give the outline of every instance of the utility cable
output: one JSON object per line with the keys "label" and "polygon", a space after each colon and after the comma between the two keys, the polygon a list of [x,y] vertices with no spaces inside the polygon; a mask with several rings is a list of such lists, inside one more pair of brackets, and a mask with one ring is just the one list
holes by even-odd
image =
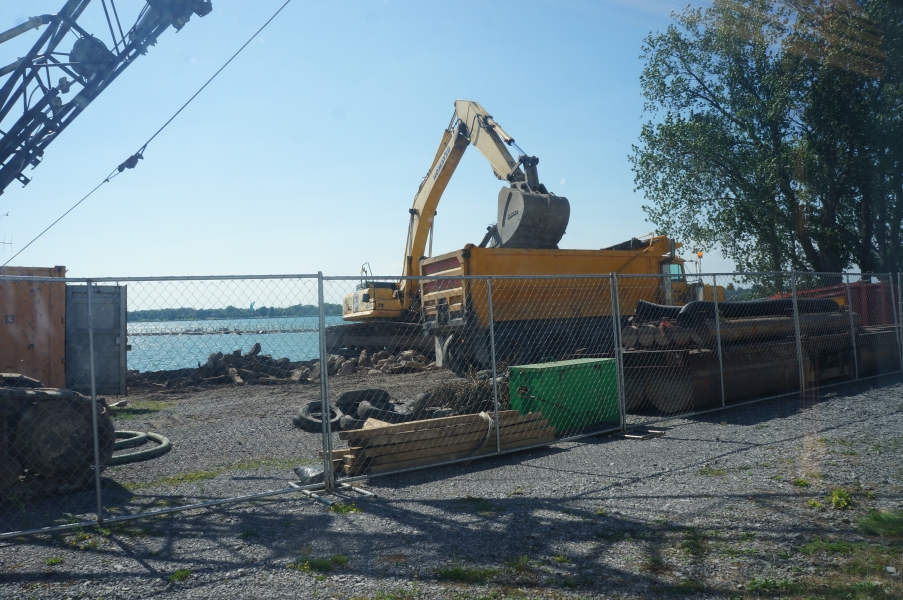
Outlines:
{"label": "utility cable", "polygon": [[83,202],[97,191],[101,187],[126,169],[134,168],[139,160],[143,159],[143,153],[151,142],[209,85],[284,9],[293,0],[286,0],[264,24],[199,88],[136,152],[117,167],[108,176],[39,234],[26,244],[23,248],[4,263],[0,267],[7,265]]}

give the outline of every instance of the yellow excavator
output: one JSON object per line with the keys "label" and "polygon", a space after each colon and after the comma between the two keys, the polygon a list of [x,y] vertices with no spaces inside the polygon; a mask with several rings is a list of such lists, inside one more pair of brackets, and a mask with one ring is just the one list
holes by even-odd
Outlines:
{"label": "yellow excavator", "polygon": [[[687,283],[683,260],[675,255],[680,245],[663,236],[648,236],[599,250],[562,250],[557,247],[567,228],[571,209],[567,198],[553,194],[539,181],[536,156],[528,156],[478,102],[457,100],[450,126],[446,129],[431,166],[420,185],[410,212],[402,275],[421,279],[402,279],[396,282],[375,281],[365,275],[356,290],[343,298],[343,324],[327,329],[327,350],[351,356],[365,349],[415,349],[435,355],[438,364],[446,363],[457,371],[489,364],[489,312],[486,281],[450,278],[456,276],[546,276],[542,279],[499,279],[492,282],[493,308],[497,358],[512,364],[530,362],[550,356],[601,355],[613,350],[612,308],[609,278],[561,279],[548,276],[628,274],[659,274],[667,277],[624,279],[621,284],[622,318],[630,317],[638,300],[677,305],[692,300],[712,298],[713,287]],[[495,177],[507,183],[498,193],[497,222],[488,229],[479,245],[468,244],[462,249],[435,257],[423,255],[432,244],[433,223],[440,198],[463,155],[468,146],[475,146],[491,165]],[[516,160],[508,148],[518,151]]]}

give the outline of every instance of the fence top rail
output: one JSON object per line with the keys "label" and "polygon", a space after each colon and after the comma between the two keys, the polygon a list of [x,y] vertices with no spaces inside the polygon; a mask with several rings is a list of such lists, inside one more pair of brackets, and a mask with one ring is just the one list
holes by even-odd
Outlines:
{"label": "fence top rail", "polygon": [[[275,274],[253,275],[162,276],[102,277],[52,277],[0,275],[0,282],[43,282],[95,284],[136,282],[258,280],[317,279],[319,274]],[[352,276],[323,276],[323,281],[386,281],[457,280],[532,280],[555,279],[610,279],[613,275],[620,279],[675,277],[675,275],[662,273],[637,274],[600,273],[594,274],[507,275],[447,275],[393,276],[356,275]],[[742,272],[686,273],[682,276],[689,278],[732,277],[736,278],[749,277],[798,275],[812,276],[892,278],[893,273],[870,273],[848,272],[835,273],[817,272],[780,271],[776,272]]]}
{"label": "fence top rail", "polygon": [[179,281],[210,281],[233,280],[273,280],[296,279],[318,279],[318,274],[289,274],[273,275],[231,275],[209,276],[161,276],[139,277],[96,277],[81,278],[59,277],[11,276],[0,275],[0,282],[35,282],[90,283],[100,284],[105,283],[134,282]]}

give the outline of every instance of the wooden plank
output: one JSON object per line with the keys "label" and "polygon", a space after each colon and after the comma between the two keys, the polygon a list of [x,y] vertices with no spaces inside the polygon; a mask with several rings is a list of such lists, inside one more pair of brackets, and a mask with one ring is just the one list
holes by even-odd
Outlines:
{"label": "wooden plank", "polygon": [[[346,448],[342,449],[333,450],[332,454],[333,458],[342,458],[347,455],[352,453],[352,448]],[[318,458],[323,459],[323,452],[322,450],[318,452]]]}
{"label": "wooden plank", "polygon": [[228,367],[228,374],[234,384],[240,386],[244,385],[244,382],[234,367]]}
{"label": "wooden plank", "polygon": [[[485,438],[487,428],[484,424],[481,430],[462,433],[451,431],[446,437],[372,447],[368,446],[357,448],[351,453],[355,457],[367,457],[386,456],[399,453],[432,448],[440,448],[463,443],[480,441]],[[525,423],[519,423],[500,428],[500,435],[503,440],[507,437],[526,433],[547,428],[549,424],[548,419],[544,419]],[[495,429],[493,428],[490,434],[491,439],[495,440]],[[452,430],[456,428],[444,428]]]}
{"label": "wooden plank", "polygon": [[[416,431],[388,434],[370,437],[355,437],[341,438],[348,440],[350,447],[371,447],[385,445],[394,445],[400,443],[417,441],[427,439],[439,439],[451,435],[450,430],[458,430],[463,433],[482,431],[486,428],[486,422],[480,419],[471,423],[449,426],[427,428]],[[505,411],[515,413],[504,416],[500,413],[499,423],[503,427],[512,424],[530,422],[540,420],[544,417],[541,412],[537,412],[521,415],[513,411]],[[346,432],[352,434],[359,430]]]}
{"label": "wooden plank", "polygon": [[[361,430],[355,430],[347,432],[340,432],[339,436],[341,440],[355,439],[364,439],[378,435],[404,433],[425,429],[470,423],[483,422],[478,414],[472,415],[464,415],[415,421],[393,425],[383,428],[365,431]],[[500,411],[498,417],[518,415],[518,411]]]}
{"label": "wooden plank", "polygon": [[[365,474],[375,474],[399,470],[470,457],[470,453],[465,451],[456,453],[432,456],[411,460],[371,466],[361,466],[345,465],[345,470],[348,475]],[[513,450],[519,448],[555,442],[554,433],[543,437],[532,438],[502,445],[502,451]],[[487,454],[495,453],[496,449],[493,445],[473,455],[475,457]]]}
{"label": "wooden plank", "polygon": [[[466,455],[478,448],[484,438],[477,440],[469,441],[417,450],[367,457],[360,457],[356,454],[345,456],[345,464],[359,464],[380,465],[431,457],[436,457],[441,460],[448,460],[443,458],[446,455],[462,453]],[[526,440],[555,434],[555,428],[548,427],[546,428],[507,436],[501,439],[502,448]],[[491,435],[484,448],[495,452],[495,436]]]}

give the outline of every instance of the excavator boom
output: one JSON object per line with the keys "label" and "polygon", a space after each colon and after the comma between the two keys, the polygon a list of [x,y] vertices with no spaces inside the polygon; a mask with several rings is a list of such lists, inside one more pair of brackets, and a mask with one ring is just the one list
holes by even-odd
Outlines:
{"label": "excavator boom", "polygon": [[[527,155],[518,148],[514,141],[478,102],[457,99],[451,124],[446,130],[433,161],[417,192],[410,212],[410,219],[403,266],[403,276],[420,276],[420,260],[424,254],[439,201],[449,181],[468,146],[473,145],[489,162],[496,178],[509,183],[499,192],[497,221],[484,241],[484,245],[492,241],[494,246],[514,248],[555,248],[565,232],[569,218],[569,204],[566,198],[549,193],[539,181],[536,167],[539,159]],[[406,292],[409,282],[403,280],[399,285],[399,292],[405,309],[410,307],[411,294]],[[508,147],[516,148],[520,155],[515,159]]]}

